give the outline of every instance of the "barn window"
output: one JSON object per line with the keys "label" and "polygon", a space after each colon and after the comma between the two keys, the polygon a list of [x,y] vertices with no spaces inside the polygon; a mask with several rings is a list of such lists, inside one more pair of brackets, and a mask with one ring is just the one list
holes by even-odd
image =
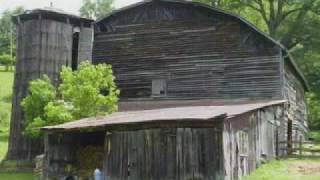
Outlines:
{"label": "barn window", "polygon": [[167,93],[167,83],[165,79],[155,79],[153,80],[152,81],[152,96],[165,96]]}
{"label": "barn window", "polygon": [[72,70],[77,70],[78,64],[78,57],[79,41],[79,37],[80,29],[77,27],[75,27],[73,31],[72,49],[72,60],[71,64]]}
{"label": "barn window", "polygon": [[248,133],[246,131],[240,130],[242,131],[238,131],[237,134],[238,144],[239,154],[242,156],[247,156],[248,154],[248,148],[249,146],[248,141],[249,143],[248,138]]}

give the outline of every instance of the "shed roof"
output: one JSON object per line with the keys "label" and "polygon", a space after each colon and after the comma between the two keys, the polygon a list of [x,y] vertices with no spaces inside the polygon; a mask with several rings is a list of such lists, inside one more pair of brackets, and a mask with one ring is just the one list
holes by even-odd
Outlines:
{"label": "shed roof", "polygon": [[281,100],[277,101],[273,101],[256,103],[235,105],[217,106],[196,106],[186,107],[168,108],[151,110],[133,111],[121,112],[117,112],[105,117],[100,117],[88,118],[72,122],[67,123],[60,125],[44,127],[43,130],[53,130],[64,131],[94,128],[98,128],[105,127],[113,125],[122,125],[144,123],[150,122],[167,121],[195,121],[200,123],[206,121],[224,118],[231,118],[242,114],[269,106],[282,104],[287,101]]}
{"label": "shed roof", "polygon": [[236,19],[243,23],[252,29],[260,34],[267,39],[273,43],[277,45],[284,51],[287,58],[285,58],[294,68],[294,69],[299,77],[303,85],[306,90],[309,90],[309,86],[307,81],[303,74],[296,64],[294,60],[290,54],[287,48],[278,41],[274,39],[270,36],[264,32],[259,29],[254,25],[242,17],[230,12],[202,3],[184,0],[143,0],[143,1],[115,10],[110,14],[97,20],[95,24],[99,25],[101,23],[108,21],[110,18],[115,17],[122,12],[137,7],[156,1],[171,3],[181,4],[193,6],[199,8],[197,7],[205,8],[209,10],[223,14]]}

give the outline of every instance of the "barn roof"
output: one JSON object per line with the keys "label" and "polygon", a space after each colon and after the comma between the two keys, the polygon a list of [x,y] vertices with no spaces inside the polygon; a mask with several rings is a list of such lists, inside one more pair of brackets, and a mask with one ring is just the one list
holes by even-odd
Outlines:
{"label": "barn roof", "polygon": [[290,54],[287,48],[279,42],[277,41],[267,34],[259,29],[251,23],[242,17],[227,11],[202,3],[190,1],[182,0],[143,0],[143,1],[115,10],[110,14],[97,20],[95,23],[96,25],[100,25],[99,24],[107,21],[111,18],[115,17],[122,12],[137,7],[147,4],[154,1],[158,1],[172,3],[188,5],[193,6],[198,8],[199,7],[205,8],[209,10],[223,14],[236,19],[248,26],[255,31],[260,34],[273,43],[279,46],[284,52],[286,58],[284,59],[287,60],[293,66],[303,85],[306,90],[309,90],[309,86],[306,79],[301,71],[296,64],[294,60]]}
{"label": "barn roof", "polygon": [[281,100],[273,101],[256,103],[246,104],[233,105],[219,106],[195,106],[187,107],[167,108],[151,110],[133,111],[121,112],[117,112],[105,117],[100,117],[88,118],[72,122],[67,123],[60,125],[44,127],[43,130],[63,131],[78,130],[85,129],[106,127],[114,125],[126,125],[144,123],[161,122],[184,121],[191,121],[200,123],[204,122],[213,121],[219,119],[230,118],[252,111],[266,107],[283,104],[287,101]]}

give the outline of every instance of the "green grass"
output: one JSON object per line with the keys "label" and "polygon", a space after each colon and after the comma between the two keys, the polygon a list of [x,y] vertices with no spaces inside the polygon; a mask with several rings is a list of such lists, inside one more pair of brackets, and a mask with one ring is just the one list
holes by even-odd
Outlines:
{"label": "green grass", "polygon": [[0,67],[0,161],[4,158],[7,152],[8,132],[10,119],[11,111],[11,99],[12,95],[13,77],[13,72],[4,72],[4,67]]}
{"label": "green grass", "polygon": [[0,173],[0,180],[34,180],[34,178],[32,174],[30,173]]}
{"label": "green grass", "polygon": [[243,178],[243,180],[319,180],[320,178],[320,158],[304,158],[300,159],[296,158],[288,158],[290,159],[276,161],[276,160],[264,165],[251,174],[250,176]]}

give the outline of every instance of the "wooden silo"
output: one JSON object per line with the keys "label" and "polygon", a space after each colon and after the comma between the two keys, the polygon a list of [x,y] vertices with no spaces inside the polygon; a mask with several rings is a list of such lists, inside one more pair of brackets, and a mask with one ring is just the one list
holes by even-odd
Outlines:
{"label": "wooden silo", "polygon": [[91,60],[92,52],[92,41],[93,39],[92,20],[83,18],[63,12],[59,10],[51,8],[36,9],[17,16],[13,18],[17,28],[17,60],[14,87],[13,104],[9,143],[9,150],[7,159],[12,160],[31,160],[36,155],[43,152],[41,140],[33,140],[23,136],[24,117],[22,109],[20,105],[21,101],[27,94],[28,85],[31,80],[38,78],[45,74],[49,76],[52,81],[57,84],[59,77],[59,73],[62,66],[70,66],[75,69],[81,60]]}

